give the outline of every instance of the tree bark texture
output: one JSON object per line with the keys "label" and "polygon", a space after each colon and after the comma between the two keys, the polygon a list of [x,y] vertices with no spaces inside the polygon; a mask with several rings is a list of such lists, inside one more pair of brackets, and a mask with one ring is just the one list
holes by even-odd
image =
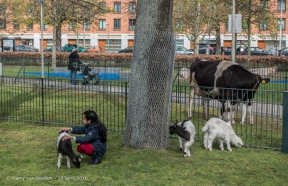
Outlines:
{"label": "tree bark texture", "polygon": [[172,29],[172,10],[173,0],[139,0],[137,7],[137,14],[135,36],[135,43],[132,62],[132,73],[130,83],[130,89],[128,103],[128,108],[126,124],[126,129],[124,137],[123,145],[127,147],[136,148],[163,149],[167,147],[169,134],[168,131],[170,112],[172,81],[174,64],[175,44],[175,38]]}

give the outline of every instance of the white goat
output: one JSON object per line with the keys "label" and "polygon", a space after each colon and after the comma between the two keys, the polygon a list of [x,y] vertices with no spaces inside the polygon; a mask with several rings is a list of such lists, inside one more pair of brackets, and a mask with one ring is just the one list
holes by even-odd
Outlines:
{"label": "white goat", "polygon": [[181,68],[179,72],[179,77],[183,79],[186,79],[190,78],[190,69],[186,68]]}
{"label": "white goat", "polygon": [[234,131],[231,125],[231,123],[223,121],[223,120],[216,118],[211,118],[205,125],[202,129],[202,132],[204,132],[204,147],[210,151],[212,151],[212,143],[215,138],[218,137],[220,142],[220,149],[223,150],[224,150],[223,141],[225,140],[227,146],[227,150],[229,151],[233,151],[232,150],[230,146],[230,142],[236,146],[237,147],[241,147],[243,144],[242,139],[237,136]]}
{"label": "white goat", "polygon": [[184,158],[189,157],[191,156],[189,148],[194,142],[195,133],[195,128],[193,124],[190,120],[185,120],[182,122],[176,123],[170,126],[169,131],[170,129],[170,135],[177,133],[179,141],[179,146],[181,151],[183,150],[182,141],[184,142]]}

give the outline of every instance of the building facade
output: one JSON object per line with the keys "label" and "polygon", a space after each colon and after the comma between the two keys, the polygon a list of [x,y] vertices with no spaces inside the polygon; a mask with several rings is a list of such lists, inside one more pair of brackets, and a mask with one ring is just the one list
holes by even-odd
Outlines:
{"label": "building facade", "polygon": [[[100,46],[104,52],[115,53],[124,48],[134,45],[134,33],[136,21],[136,0],[106,0],[104,4],[114,10],[114,12],[101,16],[95,26],[87,24],[79,26],[79,29],[76,34],[71,25],[63,25],[62,30],[62,46],[69,43],[77,43],[81,46],[87,47],[92,46]],[[275,0],[277,5],[277,11],[278,13],[277,17],[282,17],[282,25],[281,32],[279,28],[276,38],[271,38],[267,30],[265,41],[263,38],[263,29],[261,32],[262,34],[257,34],[257,29],[252,31],[254,33],[251,38],[251,46],[267,49],[279,47],[280,42],[279,42],[282,37],[282,48],[287,46],[288,34],[286,27],[286,0]],[[41,32],[39,23],[34,25],[26,26],[25,32],[21,33],[8,34],[6,31],[6,27],[0,31],[9,38],[16,38],[16,44],[21,44],[30,45],[35,47],[41,49]],[[44,49],[52,46],[53,30],[52,26],[44,25],[43,27]],[[176,45],[188,48],[193,47],[188,39],[184,34],[176,34]],[[232,37],[231,33],[224,32],[221,35],[221,46],[232,47]],[[237,46],[241,44],[249,44],[245,34],[237,34]],[[211,35],[210,37],[205,37],[205,43],[208,42],[212,45],[216,45],[215,36]],[[279,19],[277,24],[281,25],[281,19]]]}

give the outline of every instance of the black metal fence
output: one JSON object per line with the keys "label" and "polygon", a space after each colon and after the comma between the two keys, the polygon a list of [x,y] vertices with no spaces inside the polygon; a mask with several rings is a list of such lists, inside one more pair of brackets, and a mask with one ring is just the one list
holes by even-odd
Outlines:
{"label": "black metal fence", "polygon": [[[79,84],[75,86],[71,85],[69,81],[69,77],[50,76],[46,76],[43,80],[40,75],[30,74],[26,72],[41,72],[39,60],[35,60],[35,63],[27,62],[10,60],[2,60],[4,76],[1,77],[0,95],[1,101],[1,106],[0,119],[7,120],[31,122],[47,125],[74,126],[82,123],[81,115],[85,110],[92,109],[96,111],[103,122],[110,130],[122,132],[125,131],[125,125],[127,110],[127,104],[129,93],[129,74],[131,69],[130,62],[122,61],[86,61],[98,73],[103,74],[99,85],[94,85],[92,79],[89,85],[81,85],[83,79],[79,78]],[[241,105],[236,105],[234,118],[236,123],[233,127],[235,131],[242,139],[246,146],[277,149],[281,149],[282,142],[283,116],[283,91],[287,90],[287,72],[284,67],[278,67],[276,71],[269,75],[267,69],[263,70],[264,75],[271,78],[270,83],[260,86],[252,103],[254,115],[253,118],[253,124],[250,124],[250,115],[247,113],[244,124],[240,124],[242,118],[241,109]],[[175,64],[173,87],[172,90],[171,123],[177,120],[183,120],[187,118],[188,112],[189,94],[190,90],[188,77],[180,77],[183,67],[189,67],[189,63],[183,63],[179,62]],[[203,117],[203,111],[200,98],[196,98],[193,108],[193,115],[192,120],[196,129],[196,140],[203,140],[203,135],[201,130],[206,121]],[[221,104],[216,100],[209,100],[208,105],[209,110],[208,118],[215,117],[219,117]],[[59,73],[66,73],[67,61],[60,65],[57,70],[62,69]],[[45,73],[56,73],[55,69],[48,68],[49,61],[45,61],[46,66]],[[109,73],[119,75],[116,77],[108,78]],[[275,83],[280,80],[282,83]],[[272,68],[270,67],[260,67],[263,68]]]}

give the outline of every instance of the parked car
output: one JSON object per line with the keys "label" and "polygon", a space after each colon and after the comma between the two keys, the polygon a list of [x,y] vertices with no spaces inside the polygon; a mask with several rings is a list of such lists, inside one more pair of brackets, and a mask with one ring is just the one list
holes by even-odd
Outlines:
{"label": "parked car", "polygon": [[[45,49],[44,48],[43,52],[52,52],[52,47],[49,47]],[[64,52],[64,48],[62,46],[61,48],[61,52]]]}
{"label": "parked car", "polygon": [[[230,47],[221,47],[221,56],[224,51],[224,55],[231,55],[232,51],[232,48]],[[239,47],[235,49],[235,51],[236,55],[240,55],[241,54],[241,50],[243,53],[244,49],[243,47],[243,51],[242,48],[242,47]],[[214,51],[214,54],[216,54],[217,50],[216,52],[216,48]]]}
{"label": "parked car", "polygon": [[125,48],[119,51],[118,53],[133,53],[133,46],[132,46]]}
{"label": "parked car", "polygon": [[[269,51],[259,47],[250,47],[250,54],[253,55],[265,56],[269,56],[274,55],[273,53]],[[240,54],[243,55],[248,55],[248,47]]]}
{"label": "parked car", "polygon": [[91,46],[87,49],[88,53],[97,53],[101,52],[101,48],[98,46]]}
{"label": "parked car", "polygon": [[[232,48],[230,47],[221,47],[221,56],[224,51],[224,55],[231,55],[232,51]],[[216,53],[216,52],[217,51],[213,52]]]}
{"label": "parked car", "polygon": [[288,47],[284,47],[286,48],[282,48],[281,50],[278,50],[278,54],[279,56],[281,52],[282,57],[284,54],[284,56],[288,56]]}
{"label": "parked car", "polygon": [[[207,46],[206,44],[199,44],[199,54],[206,54]],[[209,54],[214,54],[214,48],[211,46],[209,46]]]}
{"label": "parked car", "polygon": [[182,46],[178,46],[177,48],[176,46],[175,54],[189,55],[193,55],[194,53],[194,49],[188,49]]}
{"label": "parked car", "polygon": [[15,45],[15,51],[26,52],[39,52],[39,49],[35,48],[36,47],[21,44],[19,45]]}
{"label": "parked car", "polygon": [[[280,50],[275,48],[270,48],[268,51],[272,53],[274,56],[278,56],[280,54]],[[288,50],[287,51],[288,53]]]}
{"label": "parked car", "polygon": [[[74,48],[77,48],[77,44],[66,44],[63,48],[64,52],[72,52],[73,47]],[[87,52],[87,49],[82,47],[78,46],[78,51],[81,52]]]}

